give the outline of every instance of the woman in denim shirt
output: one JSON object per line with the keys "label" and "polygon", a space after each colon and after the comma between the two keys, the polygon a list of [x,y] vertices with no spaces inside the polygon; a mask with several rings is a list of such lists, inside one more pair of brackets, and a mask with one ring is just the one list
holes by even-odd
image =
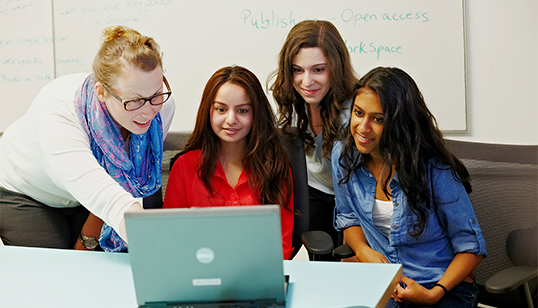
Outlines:
{"label": "woman in denim shirt", "polygon": [[354,251],[360,262],[391,263],[402,263],[404,277],[396,288],[387,307],[416,307],[434,305],[438,307],[477,307],[473,270],[486,254],[486,245],[471,204],[467,195],[471,190],[469,174],[463,164],[445,148],[442,135],[417,86],[411,77],[399,68],[380,68],[373,70],[362,78],[355,93],[349,128],[351,133],[335,145],[332,152],[333,177],[336,197],[335,228],[344,231],[345,240]]}

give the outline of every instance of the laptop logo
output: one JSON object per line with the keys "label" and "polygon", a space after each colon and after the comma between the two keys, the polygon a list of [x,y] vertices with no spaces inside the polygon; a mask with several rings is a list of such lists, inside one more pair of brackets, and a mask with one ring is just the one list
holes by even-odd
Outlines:
{"label": "laptop logo", "polygon": [[214,261],[215,255],[214,251],[211,249],[206,247],[202,247],[196,251],[196,258],[200,263],[204,264],[208,264]]}

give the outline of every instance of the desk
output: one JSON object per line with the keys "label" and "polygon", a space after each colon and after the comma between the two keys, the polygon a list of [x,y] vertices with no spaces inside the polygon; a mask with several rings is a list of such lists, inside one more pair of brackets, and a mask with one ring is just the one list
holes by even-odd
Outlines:
{"label": "desk", "polygon": [[[0,307],[35,307],[76,308],[92,307],[137,308],[136,299],[128,254],[78,251],[6,246],[0,246]],[[284,271],[290,278],[287,300],[287,308],[374,307],[380,304],[382,308],[402,275],[402,265],[386,264],[292,261],[284,261]]]}

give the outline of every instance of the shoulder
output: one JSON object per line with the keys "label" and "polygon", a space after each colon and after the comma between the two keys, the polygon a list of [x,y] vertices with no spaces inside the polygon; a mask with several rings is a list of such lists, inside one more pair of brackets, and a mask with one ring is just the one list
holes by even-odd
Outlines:
{"label": "shoulder", "polygon": [[447,164],[438,160],[430,160],[429,167],[429,174],[433,192],[435,198],[437,198],[443,201],[457,200],[462,196],[467,194],[463,184],[457,177],[454,170]]}
{"label": "shoulder", "polygon": [[198,162],[199,159],[201,155],[201,150],[192,150],[190,151],[185,153],[178,157],[177,162],[188,163],[194,162]]}
{"label": "shoulder", "polygon": [[201,150],[192,150],[181,155],[176,159],[172,168],[173,171],[176,172],[180,170],[183,170],[183,172],[196,172],[196,166],[197,166],[200,159],[201,154]]}
{"label": "shoulder", "polygon": [[[60,114],[60,118],[65,117],[78,119],[75,109],[74,103],[77,93],[84,81],[88,76],[88,74],[73,74],[59,77],[43,87],[33,101],[29,109],[29,113],[38,121],[51,116],[56,117]],[[43,121],[45,125],[52,120],[47,119]]]}
{"label": "shoulder", "polygon": [[331,154],[331,160],[333,160],[338,159],[341,153],[342,153],[343,147],[343,142],[341,141],[336,141],[334,145]]}
{"label": "shoulder", "polygon": [[452,177],[452,173],[453,173],[451,168],[447,163],[443,162],[438,159],[434,158],[433,158],[429,160],[428,164],[431,176],[435,178],[443,177],[449,175]]}
{"label": "shoulder", "polygon": [[84,81],[90,74],[88,73],[79,73],[75,74],[64,75],[59,77],[55,79],[44,87],[43,86],[43,90],[52,90],[58,93],[58,90],[62,90],[65,91],[69,90],[73,94],[78,90]]}
{"label": "shoulder", "polygon": [[351,158],[355,159],[356,158],[361,159],[362,155],[360,152],[359,153],[354,145],[353,147],[346,149],[344,147],[344,140],[340,140],[335,142],[331,153],[331,159],[334,163],[335,159],[337,162],[344,151],[348,151],[345,154]]}
{"label": "shoulder", "polygon": [[46,139],[55,138],[50,136],[56,136],[60,133],[65,136],[68,133],[76,132],[77,136],[81,138],[87,139],[87,135],[81,124],[75,108],[75,97],[82,84],[89,74],[85,73],[80,74],[64,75],[54,80],[41,89],[33,101],[24,117],[25,124],[35,128],[35,132],[38,137]]}
{"label": "shoulder", "polygon": [[59,77],[55,79],[43,87],[39,92],[35,99],[33,105],[37,102],[45,102],[49,104],[55,102],[73,102],[75,98],[76,93],[79,89],[84,81],[90,74],[85,73],[81,73],[77,74],[66,75]]}
{"label": "shoulder", "polygon": [[334,145],[332,150],[331,153],[331,163],[333,171],[333,175],[335,173],[340,173],[341,169],[340,162],[340,158],[344,149],[344,145],[342,141],[337,141]]}

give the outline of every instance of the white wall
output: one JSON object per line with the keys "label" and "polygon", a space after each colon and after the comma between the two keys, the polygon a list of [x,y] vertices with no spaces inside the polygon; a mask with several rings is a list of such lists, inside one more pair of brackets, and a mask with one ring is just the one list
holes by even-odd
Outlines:
{"label": "white wall", "polygon": [[538,9],[536,0],[517,0],[513,1],[497,0],[469,0],[465,2],[467,75],[468,132],[460,135],[446,135],[451,139],[510,144],[531,144],[538,145]]}

